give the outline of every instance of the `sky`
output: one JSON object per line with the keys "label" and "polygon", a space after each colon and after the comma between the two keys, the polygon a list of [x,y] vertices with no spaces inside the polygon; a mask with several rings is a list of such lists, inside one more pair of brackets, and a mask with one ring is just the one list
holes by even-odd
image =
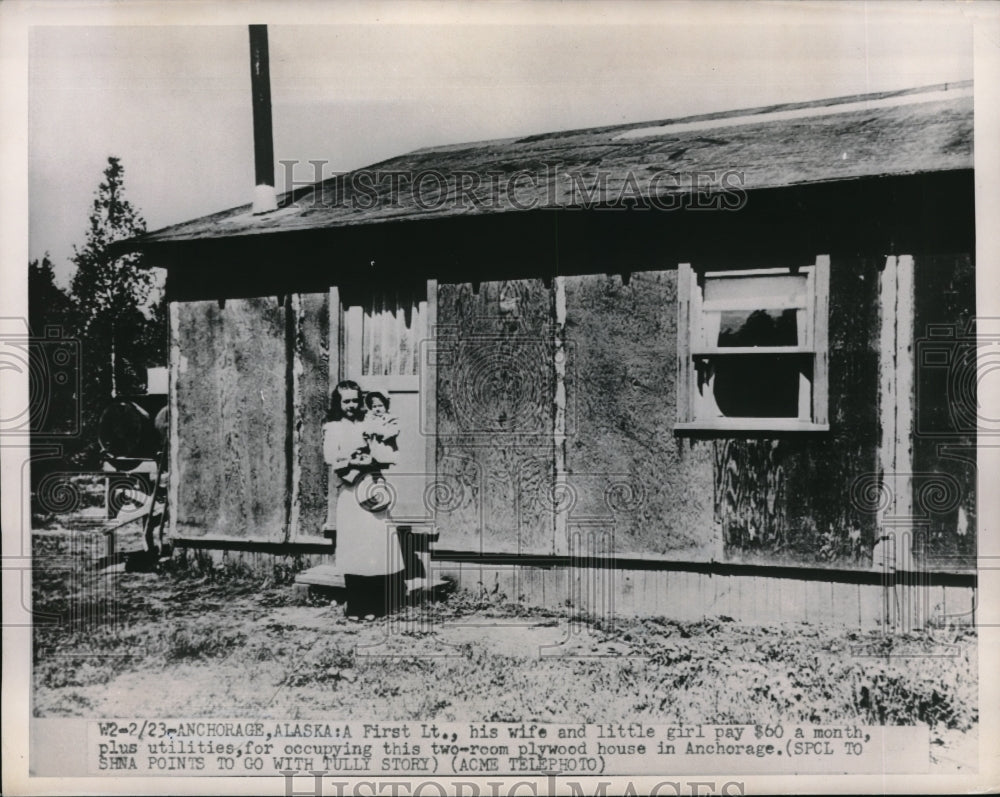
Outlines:
{"label": "sky", "polygon": [[[318,15],[323,24],[295,24],[306,17],[287,13],[245,19],[268,24],[276,161],[298,159],[295,180],[311,179],[309,160],[324,160],[324,175],[367,165],[421,147],[618,123],[664,119],[700,113],[973,79],[972,22],[964,4],[782,3],[657,3],[616,5],[542,2],[534,5],[375,3],[369,12]],[[126,195],[155,229],[251,201],[254,180],[248,30],[232,13],[176,18],[177,24],[107,25],[34,25],[28,32],[28,86],[29,257],[51,253],[61,285],[69,284],[73,246],[84,242],[90,203],[109,155],[120,157],[125,168]],[[285,172],[277,166],[279,189]]]}

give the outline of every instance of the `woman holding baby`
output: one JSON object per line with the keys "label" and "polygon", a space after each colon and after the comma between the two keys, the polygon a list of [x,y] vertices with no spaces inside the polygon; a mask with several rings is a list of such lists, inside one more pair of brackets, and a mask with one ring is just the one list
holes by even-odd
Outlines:
{"label": "woman holding baby", "polygon": [[[405,595],[402,555],[395,530],[389,523],[389,493],[381,471],[397,461],[396,437],[398,430],[393,419],[386,414],[388,399],[380,394],[369,394],[366,398],[357,383],[345,379],[333,389],[327,420],[323,427],[324,459],[332,468],[337,491],[335,523],[337,537],[336,554],[337,568],[344,574],[347,597],[346,615],[351,619],[379,617],[400,606]],[[367,416],[363,399],[367,399],[368,408]]]}

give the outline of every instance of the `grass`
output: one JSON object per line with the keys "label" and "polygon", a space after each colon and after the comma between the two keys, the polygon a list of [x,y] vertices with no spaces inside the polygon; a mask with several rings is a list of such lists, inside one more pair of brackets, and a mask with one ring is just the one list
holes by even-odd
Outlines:
{"label": "grass", "polygon": [[[161,573],[125,573],[112,577],[115,614],[96,615],[97,624],[73,622],[74,610],[107,606],[107,576],[42,567],[33,579],[35,608],[61,620],[34,629],[34,711],[42,716],[197,716],[208,710],[229,716],[324,717],[381,717],[387,719],[571,722],[645,721],[676,724],[708,723],[927,724],[931,729],[965,731],[978,724],[975,632],[951,628],[898,637],[797,625],[750,628],[722,619],[688,623],[660,617],[607,620],[575,614],[567,608],[530,608],[495,595],[458,592],[420,614],[411,609],[398,617],[392,635],[376,624],[351,624],[326,599],[297,599],[289,586],[298,565],[290,561],[262,575],[235,561],[219,566],[204,556],[175,557]],[[68,549],[65,537],[50,534],[34,538],[38,562],[88,561],[85,548]],[[539,656],[540,644],[566,643],[548,650],[568,655]],[[921,650],[951,652],[948,656],[912,656]]]}

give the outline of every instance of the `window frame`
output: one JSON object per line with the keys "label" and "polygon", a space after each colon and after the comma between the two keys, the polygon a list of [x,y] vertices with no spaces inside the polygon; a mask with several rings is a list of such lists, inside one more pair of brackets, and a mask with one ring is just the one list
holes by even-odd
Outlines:
{"label": "window frame", "polygon": [[[820,255],[810,264],[795,266],[724,270],[699,269],[688,263],[678,263],[677,345],[677,418],[674,431],[793,432],[829,432],[828,407],[828,331],[829,255]],[[709,416],[703,414],[708,402],[699,396],[696,361],[720,356],[735,357],[743,356],[760,357],[768,354],[812,357],[812,378],[802,377],[809,390],[807,414],[800,391],[799,417]],[[806,311],[800,330],[804,333],[796,346],[772,346],[720,347],[716,344],[709,345],[705,338],[708,314],[747,309],[783,309],[792,307]],[[776,299],[774,307],[739,299],[706,301],[704,295],[707,281],[784,275],[807,277],[803,302],[792,304]]]}

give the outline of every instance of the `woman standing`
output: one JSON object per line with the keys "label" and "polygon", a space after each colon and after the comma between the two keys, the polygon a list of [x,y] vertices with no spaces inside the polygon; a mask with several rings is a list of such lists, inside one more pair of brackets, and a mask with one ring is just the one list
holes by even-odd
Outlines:
{"label": "woman standing", "polygon": [[346,614],[350,618],[381,616],[401,604],[404,592],[402,555],[396,534],[389,524],[388,502],[378,493],[387,489],[378,482],[382,469],[396,461],[396,454],[389,446],[370,445],[366,437],[360,385],[352,381],[341,381],[332,392],[327,422],[324,426],[324,459],[331,467],[338,483],[336,511],[337,568],[344,573],[347,596]]}

